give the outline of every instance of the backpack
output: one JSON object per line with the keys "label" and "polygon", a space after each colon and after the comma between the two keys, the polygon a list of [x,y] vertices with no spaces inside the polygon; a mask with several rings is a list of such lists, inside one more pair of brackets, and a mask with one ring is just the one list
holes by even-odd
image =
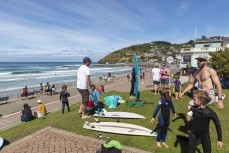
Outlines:
{"label": "backpack", "polygon": [[101,152],[99,153],[121,153],[122,152],[122,148],[120,143],[118,141],[112,140],[110,141],[109,141],[101,145]]}

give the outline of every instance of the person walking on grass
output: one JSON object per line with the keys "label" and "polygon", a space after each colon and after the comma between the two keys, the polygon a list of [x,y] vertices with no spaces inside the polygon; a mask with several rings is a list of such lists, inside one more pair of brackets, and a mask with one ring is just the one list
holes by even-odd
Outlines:
{"label": "person walking on grass", "polygon": [[67,89],[67,85],[62,85],[62,91],[60,93],[60,100],[62,103],[62,114],[64,114],[65,104],[67,106],[68,112],[70,112],[69,101],[68,102],[68,97],[70,97],[70,94]]}
{"label": "person walking on grass", "polygon": [[167,148],[169,148],[169,146],[165,143],[167,132],[170,122],[170,109],[171,109],[175,119],[176,115],[173,103],[171,99],[171,97],[168,90],[162,90],[161,95],[161,97],[151,120],[152,124],[154,121],[156,116],[160,109],[161,111],[161,112],[158,118],[159,124],[159,128],[157,136],[157,140],[156,141],[157,147],[161,147],[161,143],[162,141],[162,145],[166,147]]}
{"label": "person walking on grass", "polygon": [[81,105],[79,110],[78,113],[81,114],[82,112],[82,119],[85,119],[89,117],[86,115],[85,114],[85,109],[87,105],[89,98],[89,93],[88,86],[91,90],[91,87],[90,72],[89,67],[90,65],[92,60],[88,57],[85,57],[83,60],[83,65],[79,67],[77,74],[77,89],[81,95],[82,99]]}
{"label": "person walking on grass", "polygon": [[160,78],[160,72],[159,65],[157,62],[154,66],[154,68],[152,70],[152,79],[154,84],[154,88],[155,94],[159,94],[159,90]]}
{"label": "person walking on grass", "polygon": [[189,136],[189,146],[188,153],[195,153],[196,148],[198,144],[198,140],[200,139],[202,144],[203,150],[204,153],[211,153],[211,143],[209,131],[209,124],[211,119],[212,119],[216,127],[217,133],[218,138],[216,143],[217,147],[223,147],[221,126],[217,115],[214,111],[207,106],[208,104],[211,100],[211,98],[207,92],[203,90],[198,90],[200,91],[194,91],[193,97],[194,101],[194,106],[191,107],[189,113],[188,111],[187,120],[188,121],[192,120],[191,133]]}
{"label": "person walking on grass", "polygon": [[[185,93],[193,88],[196,82],[198,82],[198,88],[206,90],[209,94],[211,98],[211,101],[207,104],[209,105],[213,104],[215,101],[215,95],[214,86],[216,86],[218,95],[218,103],[217,105],[220,110],[222,110],[224,106],[223,102],[222,101],[222,88],[220,82],[220,81],[215,70],[207,66],[208,60],[208,55],[201,54],[197,59],[196,57],[198,67],[199,69],[195,71],[195,72],[192,79],[195,81],[190,82],[190,83],[183,92],[178,95],[179,98],[183,98],[182,97]],[[189,110],[194,104],[193,100],[189,102],[188,109]]]}

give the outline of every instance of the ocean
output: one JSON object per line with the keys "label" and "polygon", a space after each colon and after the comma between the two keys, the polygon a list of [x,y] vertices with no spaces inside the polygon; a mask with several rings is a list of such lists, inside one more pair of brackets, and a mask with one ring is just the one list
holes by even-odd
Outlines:
{"label": "ocean", "polygon": [[[18,94],[20,94],[22,89],[25,85],[28,86],[29,91],[35,88],[38,88],[41,82],[44,86],[48,82],[51,84],[59,84],[67,82],[76,82],[76,76],[78,68],[83,64],[80,62],[0,62],[0,97],[5,96],[11,96]],[[109,72],[113,73],[116,75],[120,75],[125,74],[132,70],[130,66],[111,67],[113,66],[99,66],[90,64],[91,79],[94,80],[100,76],[106,75]]]}

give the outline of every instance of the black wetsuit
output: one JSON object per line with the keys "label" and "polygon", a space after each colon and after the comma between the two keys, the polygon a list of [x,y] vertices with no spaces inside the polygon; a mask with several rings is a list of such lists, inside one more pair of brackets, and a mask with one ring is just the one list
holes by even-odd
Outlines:
{"label": "black wetsuit", "polygon": [[210,119],[212,119],[216,127],[218,137],[218,141],[222,141],[222,132],[220,123],[218,117],[215,112],[208,107],[207,106],[204,108],[198,108],[197,106],[193,106],[191,109],[191,110],[193,113],[193,118],[191,130],[191,134],[189,136],[189,148],[188,152],[191,153],[195,153],[195,150],[198,143],[198,139],[200,139],[202,144],[204,153],[211,153],[211,144],[209,132],[209,127]]}
{"label": "black wetsuit", "polygon": [[153,115],[153,118],[155,118],[160,109],[161,111],[161,112],[158,118],[159,122],[159,129],[157,137],[157,142],[161,142],[159,141],[165,142],[166,137],[167,133],[167,130],[169,126],[170,120],[170,108],[172,111],[174,115],[175,111],[174,106],[172,100],[169,100],[169,101],[164,98],[161,98],[159,101],[158,105]]}
{"label": "black wetsuit", "polygon": [[135,68],[132,69],[131,77],[132,75],[131,84],[130,96],[136,95],[134,94],[135,80],[136,80],[135,75]]}
{"label": "black wetsuit", "polygon": [[62,114],[64,114],[65,104],[67,107],[68,111],[70,111],[69,102],[68,101],[68,97],[70,97],[70,93],[66,91],[62,90],[60,93],[60,99],[62,102]]}

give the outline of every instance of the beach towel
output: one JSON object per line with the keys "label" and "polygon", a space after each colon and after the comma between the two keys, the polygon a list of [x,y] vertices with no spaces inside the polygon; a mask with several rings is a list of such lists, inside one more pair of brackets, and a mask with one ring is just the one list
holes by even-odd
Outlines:
{"label": "beach towel", "polygon": [[109,108],[113,108],[113,109],[117,108],[118,102],[118,96],[117,95],[113,95],[111,96],[106,96],[104,99],[104,104]]}

